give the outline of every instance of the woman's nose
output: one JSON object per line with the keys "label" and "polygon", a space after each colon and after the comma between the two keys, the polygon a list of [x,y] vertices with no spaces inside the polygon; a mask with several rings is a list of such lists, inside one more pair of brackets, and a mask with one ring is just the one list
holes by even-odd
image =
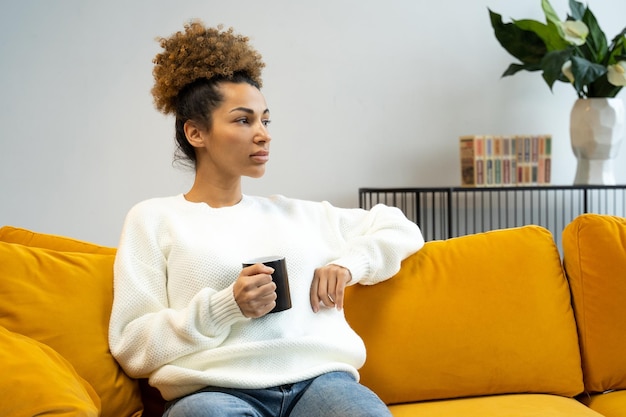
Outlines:
{"label": "woman's nose", "polygon": [[257,132],[255,136],[255,142],[267,142],[271,141],[271,136],[268,130],[267,126],[263,125],[265,124],[260,124],[260,127]]}

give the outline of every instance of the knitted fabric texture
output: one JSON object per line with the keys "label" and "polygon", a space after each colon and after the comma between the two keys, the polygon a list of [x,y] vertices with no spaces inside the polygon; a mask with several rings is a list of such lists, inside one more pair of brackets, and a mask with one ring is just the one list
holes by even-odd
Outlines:
{"label": "knitted fabric texture", "polygon": [[[166,399],[177,398],[209,385],[236,388],[263,388],[300,381],[333,371],[346,371],[358,378],[358,370],[365,361],[365,350],[362,340],[347,324],[342,311],[326,308],[314,314],[310,302],[310,287],[315,269],[330,263],[348,267],[353,278],[351,283],[373,284],[390,277],[399,270],[401,261],[424,244],[418,227],[404,217],[400,210],[380,205],[370,210],[336,208],[329,204],[289,199],[279,196],[267,198],[245,196],[236,206],[214,209],[203,203],[192,203],[179,196],[148,200],[135,206],[127,217],[116,257],[114,303],[110,326],[111,351],[130,376],[150,378],[150,383],[158,388]],[[244,317],[234,299],[233,286],[245,260],[268,255],[281,255],[286,257],[293,308],[254,319]]]}

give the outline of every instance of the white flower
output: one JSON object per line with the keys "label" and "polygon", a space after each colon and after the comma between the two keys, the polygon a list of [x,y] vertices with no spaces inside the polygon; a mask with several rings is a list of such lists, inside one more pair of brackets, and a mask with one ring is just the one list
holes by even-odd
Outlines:
{"label": "white flower", "polygon": [[617,86],[626,86],[626,61],[619,61],[617,64],[608,66],[608,72],[607,76],[608,80],[612,85]]}
{"label": "white flower", "polygon": [[559,23],[561,28],[564,35],[564,39],[569,43],[578,46],[585,44],[587,37],[589,33],[589,29],[586,24],[581,21],[567,21]]}
{"label": "white flower", "polygon": [[575,79],[572,70],[572,64],[571,60],[567,60],[563,65],[561,69],[562,72],[571,83],[574,83]]}

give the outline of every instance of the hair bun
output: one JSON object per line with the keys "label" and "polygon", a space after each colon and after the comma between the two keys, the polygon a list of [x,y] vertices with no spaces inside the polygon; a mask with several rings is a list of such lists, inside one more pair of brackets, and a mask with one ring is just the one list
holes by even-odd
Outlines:
{"label": "hair bun", "polygon": [[215,28],[206,28],[200,20],[191,20],[185,27],[184,33],[180,31],[167,38],[157,38],[163,50],[153,60],[154,65],[153,74],[155,82],[152,91],[156,108],[165,114],[174,113],[175,100],[180,91],[187,85],[201,78],[210,79],[214,77],[222,77],[227,79],[237,73],[242,73],[262,87],[261,70],[265,65],[260,54],[248,44],[249,38],[244,36],[235,34],[232,27],[224,31],[222,24]]}

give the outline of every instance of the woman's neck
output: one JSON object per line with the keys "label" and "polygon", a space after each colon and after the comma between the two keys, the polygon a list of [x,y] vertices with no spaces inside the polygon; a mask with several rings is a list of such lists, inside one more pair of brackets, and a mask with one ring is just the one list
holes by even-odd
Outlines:
{"label": "woman's neck", "polygon": [[193,186],[184,196],[186,200],[193,202],[203,202],[214,208],[234,206],[240,202],[242,198],[241,183],[240,179],[229,184],[221,184],[199,179],[197,175]]}

